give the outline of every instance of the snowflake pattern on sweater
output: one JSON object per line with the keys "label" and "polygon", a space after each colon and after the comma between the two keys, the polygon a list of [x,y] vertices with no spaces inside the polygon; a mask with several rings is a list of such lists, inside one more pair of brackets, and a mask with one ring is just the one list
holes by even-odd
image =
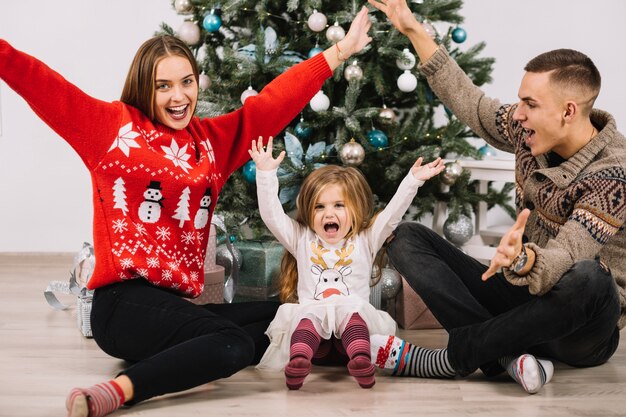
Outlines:
{"label": "snowflake pattern on sweater", "polygon": [[[97,230],[105,235],[101,237],[110,241],[112,258],[119,279],[144,278],[158,286],[168,287],[193,297],[203,290],[203,262],[205,253],[208,219],[212,201],[208,205],[205,196],[217,192],[211,191],[219,176],[214,166],[215,157],[208,140],[203,140],[204,146],[195,146],[194,140],[185,142],[175,136],[153,130],[142,129],[131,121],[124,120],[118,136],[97,168],[93,176],[98,182],[98,193],[103,210],[108,214],[109,222]],[[195,223],[194,218],[199,215],[205,215],[206,221]]]}

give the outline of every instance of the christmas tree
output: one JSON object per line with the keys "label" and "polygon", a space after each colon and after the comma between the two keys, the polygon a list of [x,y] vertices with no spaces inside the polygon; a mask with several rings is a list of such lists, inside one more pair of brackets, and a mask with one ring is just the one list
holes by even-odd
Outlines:
{"label": "christmas tree", "polygon": [[[294,207],[299,185],[305,176],[322,164],[340,164],[357,166],[366,176],[382,208],[393,195],[398,185],[419,155],[428,161],[440,156],[446,158],[482,158],[481,152],[466,139],[476,136],[438,100],[417,70],[409,41],[391,26],[383,14],[371,13],[373,42],[366,49],[343,64],[293,123],[275,139],[275,146],[288,152],[279,170],[280,196],[287,212]],[[175,0],[171,3],[178,13],[185,16],[185,22],[175,30],[163,23],[161,31],[179,36],[195,51],[201,71],[201,94],[197,113],[201,116],[216,116],[234,110],[287,68],[318,53],[343,38],[354,16],[363,5],[363,0],[325,1],[319,0]],[[467,35],[460,25],[464,19],[459,13],[463,0],[412,0],[409,5],[432,37],[444,45],[473,81],[479,86],[489,81],[494,59],[479,56],[485,45],[481,43],[460,50]],[[449,162],[445,172],[424,184],[414,201],[413,220],[420,220],[425,213],[432,213],[436,202],[443,201],[449,206],[449,220],[455,221],[460,215],[470,216],[480,200],[490,206],[499,205],[513,216],[514,210],[509,204],[512,183],[498,191],[490,187],[487,194],[477,194],[468,174],[455,162]],[[265,232],[257,207],[254,165],[252,160],[230,178],[221,193],[216,211],[224,216],[230,231],[241,231],[239,225],[246,223],[256,238]]]}

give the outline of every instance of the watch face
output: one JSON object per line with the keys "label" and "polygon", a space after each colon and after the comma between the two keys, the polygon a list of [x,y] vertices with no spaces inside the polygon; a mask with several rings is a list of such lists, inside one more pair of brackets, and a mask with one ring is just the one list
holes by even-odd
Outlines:
{"label": "watch face", "polygon": [[527,262],[528,257],[524,246],[522,248],[522,252],[515,258],[512,264],[512,268],[511,268],[514,273],[518,273],[523,269]]}

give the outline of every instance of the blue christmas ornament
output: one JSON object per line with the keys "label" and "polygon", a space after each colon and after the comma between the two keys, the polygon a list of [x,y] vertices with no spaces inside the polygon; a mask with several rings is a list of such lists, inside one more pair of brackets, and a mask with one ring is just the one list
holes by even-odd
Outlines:
{"label": "blue christmas ornament", "polygon": [[308,52],[308,58],[311,58],[316,55],[324,51],[323,50],[323,49],[317,46],[313,48]]}
{"label": "blue christmas ornament", "polygon": [[487,144],[485,144],[485,145],[479,148],[479,153],[485,157],[492,157],[496,156],[496,152],[494,148]]}
{"label": "blue christmas ornament", "polygon": [[378,149],[384,148],[388,146],[388,137],[384,132],[380,130],[375,129],[368,132],[367,135],[370,144],[374,147]]}
{"label": "blue christmas ornament", "polygon": [[256,179],[256,165],[254,161],[250,159],[244,166],[242,170],[243,176],[246,181],[250,183],[255,183]]}
{"label": "blue christmas ornament", "polygon": [[210,11],[212,12],[208,14],[204,17],[203,24],[204,29],[212,33],[218,31],[222,24],[222,20],[220,16],[213,11]]}
{"label": "blue christmas ornament", "polygon": [[466,40],[467,36],[467,34],[465,30],[459,27],[457,27],[452,31],[451,36],[453,41],[457,43],[462,43]]}
{"label": "blue christmas ornament", "polygon": [[294,131],[297,137],[301,139],[307,139],[311,136],[313,129],[309,127],[306,127],[304,123],[301,121],[295,126]]}

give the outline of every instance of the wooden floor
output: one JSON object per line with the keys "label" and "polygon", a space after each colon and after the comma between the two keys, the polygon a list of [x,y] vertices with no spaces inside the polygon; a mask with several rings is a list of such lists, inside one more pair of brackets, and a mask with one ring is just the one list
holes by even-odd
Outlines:
{"label": "wooden floor", "polygon": [[[434,380],[378,376],[375,388],[368,390],[360,389],[343,368],[314,368],[301,390],[290,392],[285,388],[283,375],[276,373],[264,373],[248,368],[231,377],[186,392],[153,399],[133,407],[116,412],[112,416],[239,416],[434,416],[541,416],[548,417],[571,416],[626,416],[626,347],[622,346],[608,364],[590,369],[573,369],[557,363],[554,379],[539,393],[530,397],[506,376],[489,382],[478,372],[466,379]],[[123,363],[102,353],[93,340],[84,338],[78,331],[74,311],[55,311],[45,302],[43,291],[50,280],[67,280],[71,266],[71,256],[32,256],[0,254],[0,416],[65,416],[65,395],[73,386],[87,386],[111,377],[120,370]],[[445,346],[446,333],[439,330],[401,332],[407,340],[429,347]]]}

